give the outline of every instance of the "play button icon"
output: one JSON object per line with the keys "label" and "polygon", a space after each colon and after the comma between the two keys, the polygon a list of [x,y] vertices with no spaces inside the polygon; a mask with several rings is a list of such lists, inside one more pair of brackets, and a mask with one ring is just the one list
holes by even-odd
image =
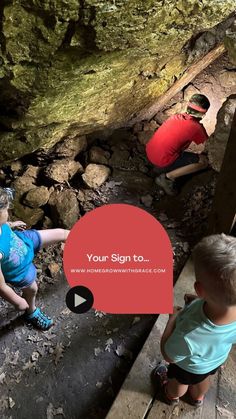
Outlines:
{"label": "play button icon", "polygon": [[93,305],[94,299],[92,292],[87,288],[83,286],[75,286],[69,290],[66,296],[66,302],[67,306],[71,311],[75,313],[80,314],[87,312]]}

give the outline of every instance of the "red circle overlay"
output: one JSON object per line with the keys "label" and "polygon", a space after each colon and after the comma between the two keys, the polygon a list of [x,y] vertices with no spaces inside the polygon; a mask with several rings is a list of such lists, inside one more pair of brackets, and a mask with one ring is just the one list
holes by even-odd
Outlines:
{"label": "red circle overlay", "polygon": [[150,313],[169,313],[173,311],[173,255],[169,238],[163,227],[152,215],[137,207],[125,204],[113,204],[100,207],[84,215],[73,227],[66,241],[63,258],[65,275],[71,287],[81,285],[90,289],[94,297],[94,308],[108,313],[125,314],[131,313],[135,314]]}

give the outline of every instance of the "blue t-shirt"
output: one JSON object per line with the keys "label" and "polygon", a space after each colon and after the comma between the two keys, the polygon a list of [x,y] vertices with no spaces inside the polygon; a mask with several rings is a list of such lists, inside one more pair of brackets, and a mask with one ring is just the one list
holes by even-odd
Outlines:
{"label": "blue t-shirt", "polygon": [[196,374],[204,374],[209,372],[220,366],[227,358],[233,344],[236,343],[236,321],[225,325],[216,325],[209,320],[204,313],[204,300],[200,299],[196,299],[191,304],[187,306],[180,312],[176,318],[176,326],[172,334],[167,340],[165,344],[165,352],[170,359],[181,368],[189,372]]}
{"label": "blue t-shirt", "polygon": [[0,260],[2,272],[4,276],[6,282],[16,286],[24,284],[21,282],[29,275],[35,277],[36,275],[36,269],[32,263],[34,256],[34,251],[33,242],[29,238],[25,237],[22,240],[22,236],[17,232],[12,231],[8,224],[4,224],[1,226],[0,243],[0,252],[2,255],[2,259]]}

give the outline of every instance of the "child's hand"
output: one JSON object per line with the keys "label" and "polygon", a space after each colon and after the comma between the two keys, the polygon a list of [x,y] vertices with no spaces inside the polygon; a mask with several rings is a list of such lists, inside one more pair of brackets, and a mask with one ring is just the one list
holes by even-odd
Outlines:
{"label": "child's hand", "polygon": [[24,298],[20,298],[18,303],[13,305],[15,306],[15,308],[20,311],[24,311],[28,309],[29,307],[28,303],[27,302]]}
{"label": "child's hand", "polygon": [[9,224],[11,228],[15,228],[21,230],[25,230],[27,227],[26,223],[23,223],[25,222],[18,220],[20,221],[9,222]]}

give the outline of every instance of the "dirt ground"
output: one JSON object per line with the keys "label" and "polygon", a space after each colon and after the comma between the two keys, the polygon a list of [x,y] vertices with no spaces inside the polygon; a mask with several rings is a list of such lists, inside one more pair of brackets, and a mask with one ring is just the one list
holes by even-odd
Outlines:
{"label": "dirt ground", "polygon": [[[54,318],[55,324],[48,332],[41,332],[28,327],[7,303],[0,301],[0,414],[2,419],[23,419],[33,416],[38,419],[66,418],[71,419],[100,419],[104,418],[126,375],[156,319],[156,315],[112,315],[92,310],[85,314],[77,315],[70,312],[65,303],[65,297],[68,287],[62,269],[62,250],[57,246],[41,252],[36,261],[38,270],[39,290],[38,305]],[[102,133],[91,136],[90,142],[105,149],[112,146],[114,151],[112,174],[107,182],[95,191],[87,191],[83,208],[85,212],[103,204],[120,202],[136,205],[148,211],[160,221],[168,232],[174,250],[174,278],[176,279],[194,244],[207,230],[207,223],[218,174],[210,169],[191,177],[182,179],[179,185],[181,192],[177,197],[167,197],[155,184],[151,166],[145,161],[144,146],[138,139],[138,132],[130,129],[120,129],[104,139]],[[226,62],[222,61],[196,79],[192,85],[203,92],[214,91],[219,82],[215,75],[216,70],[221,75]],[[161,122],[170,114],[178,110],[179,106],[176,99],[155,119]],[[224,87],[217,94],[215,110],[229,93],[230,87]],[[208,130],[214,128],[213,115]],[[145,123],[141,123],[139,130],[143,132]],[[129,158],[124,159],[124,151],[128,151]],[[181,97],[184,101],[184,91]],[[75,182],[71,187],[76,188]]]}

